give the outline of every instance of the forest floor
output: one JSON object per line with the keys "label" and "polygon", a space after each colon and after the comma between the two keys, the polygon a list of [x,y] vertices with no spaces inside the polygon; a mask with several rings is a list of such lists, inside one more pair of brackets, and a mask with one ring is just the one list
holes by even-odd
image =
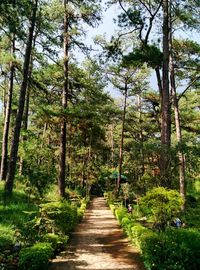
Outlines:
{"label": "forest floor", "polygon": [[81,270],[85,269],[92,270],[143,270],[145,269],[141,261],[139,251],[131,245],[123,233],[111,211],[107,206],[104,198],[94,198],[87,209],[84,219],[77,227],[68,245],[66,250],[53,260],[49,268],[51,270]]}

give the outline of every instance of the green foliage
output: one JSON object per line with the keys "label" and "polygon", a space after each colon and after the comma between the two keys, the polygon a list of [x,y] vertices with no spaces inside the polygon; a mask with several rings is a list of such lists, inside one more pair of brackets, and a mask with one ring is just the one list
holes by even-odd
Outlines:
{"label": "green foliage", "polygon": [[8,250],[13,246],[14,240],[14,232],[12,228],[13,227],[5,227],[1,225],[0,226],[0,252],[3,252],[4,250]]}
{"label": "green foliage", "polygon": [[179,270],[189,270],[187,269],[195,270],[199,269],[200,265],[200,233],[198,230],[180,229],[169,228],[163,232],[158,233],[151,230],[143,226],[134,220],[133,216],[127,214],[127,212],[123,208],[112,205],[112,209],[115,209],[116,216],[118,219],[123,229],[126,233],[133,244],[137,246],[141,251],[145,266],[147,270]]}
{"label": "green foliage", "polygon": [[155,223],[160,225],[160,228],[163,229],[166,227],[168,221],[169,221],[180,212],[182,204],[183,204],[183,200],[178,192],[174,190],[169,190],[165,188],[161,187],[159,187],[151,190],[152,191],[147,192],[146,196],[143,197],[140,202],[141,210],[151,218],[152,218]]}
{"label": "green foliage", "polygon": [[50,243],[53,249],[56,253],[66,246],[66,245],[68,241],[69,237],[64,235],[58,235],[51,233],[47,233],[49,234],[45,234],[42,238],[42,241],[48,243]]}
{"label": "green foliage", "polygon": [[86,210],[87,205],[89,201],[89,197],[88,199],[84,198],[81,200],[81,203],[80,208],[79,206],[77,210],[78,220],[81,221],[83,217]]}
{"label": "green foliage", "polygon": [[78,219],[77,214],[77,208],[68,202],[64,200],[63,201],[46,203],[41,205],[40,214],[40,216],[38,220],[38,223],[41,229],[47,232],[55,232],[59,233],[68,234],[72,231]]}
{"label": "green foliage", "polygon": [[163,270],[167,269],[174,270],[178,269],[183,270],[192,269],[190,270],[195,270],[199,269],[200,265],[200,233],[196,231],[193,231],[182,229],[178,230],[168,230],[164,233],[157,234],[147,235],[142,239],[141,243],[141,247],[142,253],[146,268],[149,270],[159,269]]}
{"label": "green foliage", "polygon": [[44,195],[52,183],[54,182],[56,173],[55,167],[53,165],[53,154],[51,146],[45,144],[45,142],[36,136],[33,131],[28,131],[23,134],[26,138],[20,145],[19,153],[21,158],[23,158],[23,177],[21,177],[21,181],[25,184],[25,192],[30,196],[31,194],[40,197],[44,196]]}
{"label": "green foliage", "polygon": [[123,219],[126,214],[127,216],[127,209],[124,207],[122,206],[118,208],[115,210],[116,219],[117,218],[120,224],[121,224],[122,220]]}
{"label": "green foliage", "polygon": [[53,251],[52,247],[50,243],[38,243],[30,247],[24,248],[20,251],[19,258],[19,269],[22,270],[32,270],[47,269],[48,267],[49,260],[53,253]]}
{"label": "green foliage", "polygon": [[146,228],[140,224],[133,224],[135,225],[131,227],[131,231],[130,238],[131,240],[134,244],[135,245],[140,248],[142,241],[143,238],[147,235],[152,235],[152,231],[151,231],[147,228]]}
{"label": "green foliage", "polygon": [[145,63],[149,66],[153,68],[160,67],[162,62],[162,58],[163,56],[159,48],[154,45],[143,45],[139,48],[134,49],[134,52],[129,53],[126,57],[125,55],[123,61],[124,61],[124,65],[131,65],[137,63]]}
{"label": "green foliage", "polygon": [[134,10],[131,8],[130,7],[127,11],[127,14],[123,13],[119,15],[118,16],[118,25],[122,27],[130,27],[135,25],[139,26],[137,25],[142,25],[143,21],[142,23],[141,12],[138,10]]}

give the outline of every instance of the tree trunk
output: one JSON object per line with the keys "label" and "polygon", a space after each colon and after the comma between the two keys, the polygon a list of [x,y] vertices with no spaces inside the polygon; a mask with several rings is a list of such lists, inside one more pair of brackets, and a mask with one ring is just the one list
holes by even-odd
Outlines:
{"label": "tree trunk", "polygon": [[155,70],[157,79],[159,94],[160,92],[160,98],[162,95],[162,82],[160,74],[160,70],[159,67],[156,67]]}
{"label": "tree trunk", "polygon": [[[67,108],[69,84],[68,80],[69,72],[69,61],[68,57],[69,51],[68,29],[69,25],[68,11],[67,10],[68,0],[64,0],[63,3],[65,12],[64,17],[64,34],[63,32],[64,40],[64,82],[62,94],[62,107],[64,111]],[[60,155],[59,174],[58,185],[59,189],[59,193],[61,197],[65,197],[65,184],[66,164],[66,143],[67,123],[65,115],[64,115],[62,119],[61,127],[60,142]]]}
{"label": "tree trunk", "polygon": [[117,185],[117,189],[119,192],[121,180],[122,169],[123,155],[124,136],[124,128],[125,124],[126,110],[127,103],[128,89],[127,83],[125,83],[125,86],[124,91],[125,89],[124,96],[124,106],[123,111],[122,122],[121,139],[120,145],[119,158],[119,171]]}
{"label": "tree trunk", "polygon": [[[177,141],[180,146],[182,142],[182,137],[180,120],[180,116],[178,100],[176,92],[176,88],[175,77],[174,66],[172,54],[172,21],[170,16],[170,26],[171,24],[170,31],[170,74],[171,92],[173,100],[174,114],[175,119],[176,135]],[[180,194],[182,197],[184,202],[182,208],[183,212],[185,209],[185,199],[186,195],[185,182],[185,159],[184,154],[182,150],[179,150],[178,152],[179,164],[179,180],[180,190]]]}
{"label": "tree trunk", "polygon": [[[0,180],[6,180],[7,171],[8,161],[8,139],[9,135],[10,119],[11,114],[12,98],[13,93],[14,75],[15,69],[13,61],[11,61],[10,66],[10,77],[9,82],[10,80],[9,88],[7,96],[7,100],[5,116],[4,125],[3,135],[2,144],[2,156],[1,163],[0,176]],[[15,34],[13,34],[12,37],[11,44],[12,42],[11,49],[11,53],[14,58],[15,50]]]}
{"label": "tree trunk", "polygon": [[[9,89],[7,94],[7,98],[6,107],[4,104],[5,109],[3,110],[5,118],[4,121],[4,126],[2,142],[2,150],[1,161],[0,176],[0,180],[6,180],[8,161],[8,141],[9,133],[10,121],[12,102],[13,88],[15,67],[13,61],[11,61],[10,64],[10,72],[9,85]],[[11,35],[11,45],[10,52],[13,58],[15,55],[15,29],[14,31]],[[13,0],[12,4],[14,9],[16,4],[16,0]],[[5,97],[6,91],[4,91],[3,99],[5,105]]]}
{"label": "tree trunk", "polygon": [[139,125],[140,129],[139,134],[139,140],[141,145],[140,150],[141,167],[140,175],[143,175],[145,172],[144,155],[144,151],[143,140],[144,140],[143,135],[143,129],[141,124],[142,120],[141,103],[141,97],[139,94],[137,97],[137,103],[138,113]]}
{"label": "tree trunk", "polygon": [[29,67],[31,54],[33,37],[34,30],[36,21],[36,17],[38,2],[38,0],[35,0],[34,3],[33,12],[30,25],[29,32],[24,61],[23,70],[23,78],[21,87],[20,91],[20,95],[18,105],[18,109],[12,141],[11,148],[11,152],[8,170],[8,173],[5,186],[5,191],[8,196],[12,195],[15,171],[16,167],[18,150],[20,134],[23,115],[25,100],[27,85],[28,81]]}
{"label": "tree trunk", "polygon": [[[173,101],[174,113],[175,117],[176,135],[177,141],[179,145],[181,145],[182,139],[181,128],[180,121],[180,117],[178,101],[176,93],[175,82],[174,73],[174,69],[172,61],[171,64],[171,85]],[[183,208],[182,206],[182,210],[185,210],[185,191],[186,193],[185,186],[185,159],[184,154],[182,150],[179,150],[178,152],[179,164],[179,178],[180,190],[180,194],[182,197],[184,201]]]}
{"label": "tree trunk", "polygon": [[161,185],[166,186],[164,187],[169,187],[171,186],[170,179],[170,148],[171,126],[171,113],[170,106],[169,83],[169,5],[168,0],[164,0],[163,3],[163,14],[164,12],[163,19],[163,75],[162,80],[163,84],[162,85],[161,108],[162,113],[161,117],[162,121],[161,126],[161,152],[160,161],[161,181]]}
{"label": "tree trunk", "polygon": [[[26,93],[25,103],[25,107],[23,121],[23,130],[26,131],[27,131],[28,127],[28,123],[29,109],[30,98],[31,82],[32,73],[33,65],[33,56],[31,53],[30,64],[28,78],[27,88]],[[19,175],[22,175],[23,173],[23,167],[24,163],[22,155],[20,158],[19,165]],[[32,48],[35,48],[36,34],[35,34],[33,38],[33,44]],[[27,140],[27,136],[22,136],[21,141],[23,141]]]}

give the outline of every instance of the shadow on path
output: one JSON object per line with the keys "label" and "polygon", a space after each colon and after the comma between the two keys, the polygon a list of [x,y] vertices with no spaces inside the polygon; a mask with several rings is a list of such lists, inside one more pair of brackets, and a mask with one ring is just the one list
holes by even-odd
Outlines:
{"label": "shadow on path", "polygon": [[110,209],[106,205],[104,198],[94,198],[91,203],[81,224],[78,225],[77,229],[73,234],[71,239],[67,247],[66,251],[62,252],[57,258],[53,260],[48,270],[82,270],[86,269],[93,270],[143,270],[145,269],[140,259],[138,250],[130,245],[127,239],[120,228]]}

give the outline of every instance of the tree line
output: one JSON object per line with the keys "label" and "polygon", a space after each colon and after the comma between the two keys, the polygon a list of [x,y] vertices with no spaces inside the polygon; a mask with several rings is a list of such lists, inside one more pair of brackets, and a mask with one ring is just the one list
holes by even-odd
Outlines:
{"label": "tree line", "polygon": [[[104,179],[104,186],[108,185],[108,175],[114,169],[119,170],[116,188],[120,188],[122,172],[126,174],[128,179],[134,186],[138,193],[144,192],[153,186],[160,185],[169,188],[178,188],[185,201],[186,185],[199,177],[199,154],[199,106],[198,102],[199,86],[199,65],[200,47],[198,43],[190,39],[178,38],[179,33],[193,31],[198,32],[200,2],[194,0],[180,1],[160,0],[150,1],[142,0],[126,1],[117,0],[107,1],[108,7],[116,4],[121,12],[116,19],[119,29],[109,42],[100,36],[96,36],[96,44],[103,50],[97,55],[92,54],[92,49],[84,43],[87,26],[94,27],[101,23],[103,6],[101,1],[40,0],[26,1],[8,0],[0,4],[0,30],[1,34],[0,45],[0,54],[2,101],[2,115],[1,180],[5,180],[5,195],[10,196],[13,190],[15,177],[26,184],[27,192],[43,193],[47,186],[57,181],[60,196],[65,197],[65,186],[79,187],[87,194],[97,179]],[[123,99],[122,105],[113,100],[105,90],[108,83],[121,92]],[[158,91],[150,86],[149,80],[151,72],[155,72]],[[76,56],[77,50],[83,51],[86,56],[82,64]]]}

